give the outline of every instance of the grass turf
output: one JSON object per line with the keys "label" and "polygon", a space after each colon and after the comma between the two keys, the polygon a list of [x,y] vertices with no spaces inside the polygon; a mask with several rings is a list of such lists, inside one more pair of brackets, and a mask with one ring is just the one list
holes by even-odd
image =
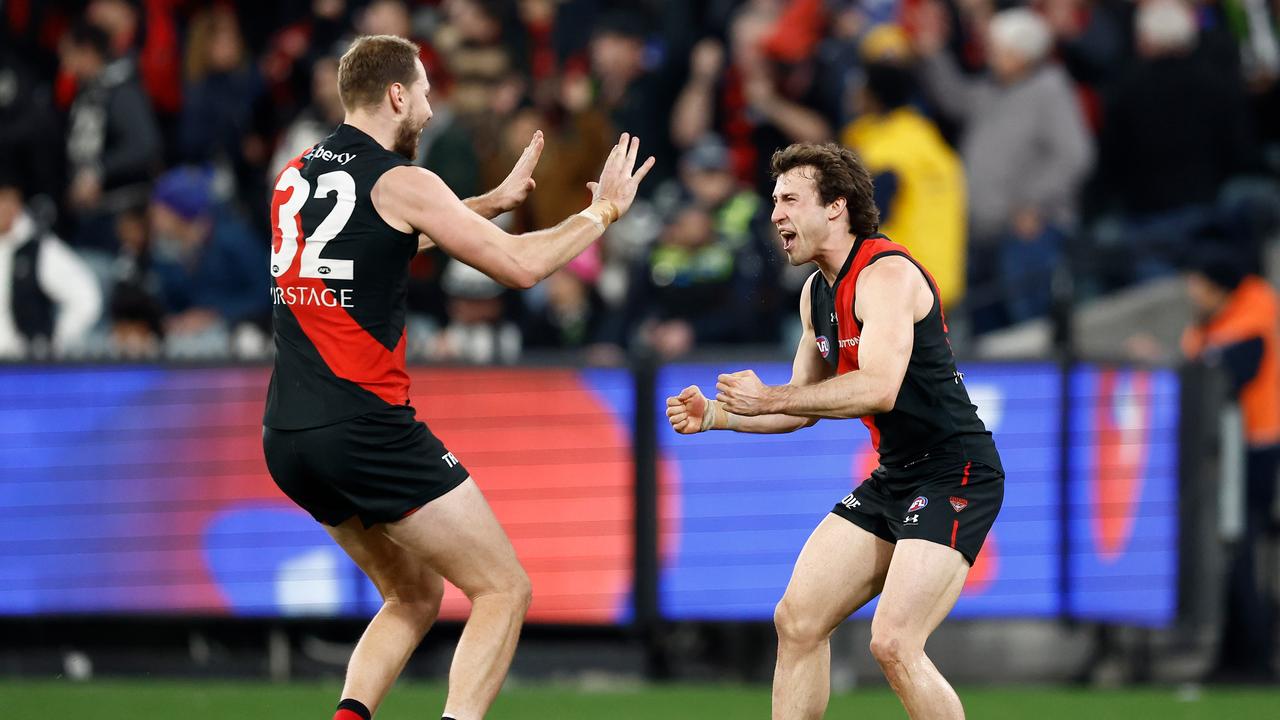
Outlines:
{"label": "grass turf", "polygon": [[[231,718],[269,718],[273,720],[328,720],[340,689],[337,684],[315,683],[273,684],[249,682],[199,682],[112,680],[87,682],[0,680],[0,707],[5,717],[107,720],[145,718],[208,720]],[[961,688],[968,717],[978,720],[1028,719],[1146,720],[1280,718],[1280,689],[1210,689],[1192,692],[1168,689],[1100,690],[1035,688]],[[632,689],[584,690],[568,686],[519,685],[506,688],[489,715],[493,720],[520,719],[593,720],[751,718],[768,718],[769,698],[768,688],[700,685],[643,686]],[[440,685],[404,683],[396,687],[377,715],[378,720],[420,720],[438,717],[445,691]],[[887,689],[868,689],[833,697],[827,718],[905,718],[899,703]]]}

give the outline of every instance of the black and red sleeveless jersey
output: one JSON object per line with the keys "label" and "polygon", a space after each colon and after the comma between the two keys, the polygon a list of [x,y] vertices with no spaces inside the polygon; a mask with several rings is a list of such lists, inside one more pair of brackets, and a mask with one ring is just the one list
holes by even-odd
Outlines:
{"label": "black and red sleeveless jersey", "polygon": [[401,232],[384,222],[372,204],[371,190],[386,171],[410,162],[357,129],[344,123],[325,139],[289,163],[278,176],[271,202],[273,237],[271,261],[275,362],[263,423],[275,429],[302,429],[330,424],[393,405],[408,403],[409,380],[405,368],[405,325],[408,266],[417,250],[416,234]]}
{"label": "black and red sleeveless jersey", "polygon": [[892,411],[862,418],[883,465],[902,466],[917,460],[933,449],[959,443],[972,458],[999,468],[999,461],[991,438],[968,395],[949,342],[948,329],[938,290],[932,276],[901,246],[880,234],[857,239],[833,286],[818,272],[811,282],[811,317],[820,354],[837,375],[857,370],[862,323],[855,316],[856,286],[859,274],[871,264],[887,256],[902,256],[914,263],[927,280],[935,298],[929,314],[914,325],[914,341],[905,376]]}

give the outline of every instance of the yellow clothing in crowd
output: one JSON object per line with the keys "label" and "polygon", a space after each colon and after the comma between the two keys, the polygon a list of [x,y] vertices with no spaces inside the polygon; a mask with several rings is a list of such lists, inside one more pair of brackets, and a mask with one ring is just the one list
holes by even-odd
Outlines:
{"label": "yellow clothing in crowd", "polygon": [[963,296],[965,289],[966,217],[965,174],[960,160],[930,121],[910,107],[901,107],[883,115],[865,114],[847,125],[842,134],[843,143],[858,153],[873,177],[892,172],[897,178],[897,191],[890,202],[880,229],[887,236],[908,247],[914,257],[928,269],[938,284],[944,304],[953,303]]}

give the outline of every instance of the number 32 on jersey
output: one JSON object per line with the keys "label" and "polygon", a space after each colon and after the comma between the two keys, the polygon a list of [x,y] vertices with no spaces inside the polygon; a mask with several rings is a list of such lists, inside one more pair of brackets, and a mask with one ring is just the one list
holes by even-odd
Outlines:
{"label": "number 32 on jersey", "polygon": [[[311,237],[305,239],[300,262],[299,277],[344,280],[353,280],[354,261],[346,259],[327,259],[320,257],[325,245],[343,229],[353,213],[355,205],[355,182],[347,171],[337,170],[320,175],[316,180],[314,198],[323,199],[336,192],[336,202],[333,208],[319,225]],[[275,187],[278,192],[292,190],[290,198],[279,206],[278,228],[281,237],[279,248],[271,251],[271,274],[278,278],[288,271],[298,253],[299,229],[298,215],[312,194],[310,183],[304,178],[296,167],[289,166],[281,175]]]}

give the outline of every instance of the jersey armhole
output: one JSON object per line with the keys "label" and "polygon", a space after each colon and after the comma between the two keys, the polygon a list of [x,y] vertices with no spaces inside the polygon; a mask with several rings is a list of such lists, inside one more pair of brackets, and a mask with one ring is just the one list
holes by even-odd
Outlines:
{"label": "jersey armhole", "polygon": [[[888,250],[873,255],[861,269],[864,271],[878,261],[884,258],[892,256],[900,256],[909,261],[917,270],[925,281],[931,292],[933,299],[929,313],[924,317],[912,324],[918,325],[927,321],[941,310],[941,304],[939,292],[932,279],[918,261],[902,250]],[[862,323],[856,312],[856,294],[855,292],[854,306],[850,309],[853,319],[861,329]]]}

